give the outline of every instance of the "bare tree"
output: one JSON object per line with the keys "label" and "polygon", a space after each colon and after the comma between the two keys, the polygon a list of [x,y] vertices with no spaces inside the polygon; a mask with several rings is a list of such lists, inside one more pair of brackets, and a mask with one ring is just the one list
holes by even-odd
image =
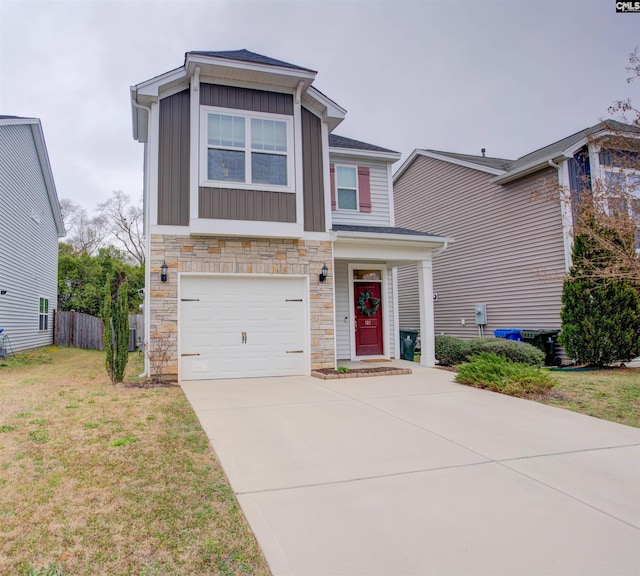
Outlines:
{"label": "bare tree", "polygon": [[77,213],[80,209],[79,205],[68,198],[63,198],[59,200],[59,204],[63,221],[63,224],[69,235],[69,231],[71,227],[71,222],[73,218]]}
{"label": "bare tree", "polygon": [[[640,283],[640,260],[637,253],[640,248],[640,111],[634,108],[630,100],[620,100],[608,109],[611,114],[619,114],[624,123],[605,121],[606,134],[596,133],[587,138],[587,146],[600,152],[600,174],[580,174],[578,189],[569,192],[573,214],[573,234],[585,236],[594,248],[593,261],[580,272],[585,276],[607,279],[627,279]],[[630,55],[627,70],[632,74],[626,81],[631,82],[640,78],[640,54],[637,47]]]}
{"label": "bare tree", "polygon": [[70,224],[71,224],[68,236],[69,241],[75,252],[84,252],[91,255],[95,253],[103,244],[106,237],[106,221],[101,215],[91,218],[84,209],[79,209],[71,219]]}
{"label": "bare tree", "polygon": [[121,191],[114,191],[112,198],[98,205],[98,213],[103,220],[108,231],[130,257],[140,265],[145,265],[145,256],[143,232],[143,213],[141,207],[132,204],[129,196]]}
{"label": "bare tree", "polygon": [[[640,127],[640,110],[634,107],[630,99],[616,101],[609,109],[610,114],[620,114],[622,120],[637,127]],[[640,50],[637,46],[634,51],[629,56],[629,65],[625,69],[632,75],[627,78],[627,83],[632,83],[640,78]]]}

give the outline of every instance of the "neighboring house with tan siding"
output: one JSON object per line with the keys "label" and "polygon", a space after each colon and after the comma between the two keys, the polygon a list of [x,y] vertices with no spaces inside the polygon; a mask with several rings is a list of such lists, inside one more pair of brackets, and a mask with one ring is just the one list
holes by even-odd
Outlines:
{"label": "neighboring house with tan siding", "polygon": [[431,272],[432,251],[441,249],[448,239],[395,226],[391,167],[401,156],[395,151],[333,134],[347,112],[313,86],[315,71],[245,50],[218,52],[187,52],[183,66],[131,87],[133,136],[145,146],[144,186],[147,263],[145,285],[145,340],[151,352],[159,345],[169,347],[169,372],[176,372],[181,380],[308,374],[313,368],[335,368],[338,360],[398,358],[397,267],[412,264],[419,268],[422,294],[418,321],[427,337],[422,362],[433,365],[433,310]]}
{"label": "neighboring house with tan siding", "polygon": [[[0,251],[0,327],[8,337],[12,350],[16,352],[51,344],[53,336],[53,318],[57,303],[58,253],[58,241],[65,233],[40,119],[9,116],[0,116],[0,228],[2,235],[2,247]],[[7,351],[8,346],[4,346],[2,354]]]}
{"label": "neighboring house with tan siding", "polygon": [[[614,121],[606,121],[515,160],[416,149],[394,176],[395,215],[397,224],[435,234],[445,234],[455,239],[445,252],[434,259],[435,333],[468,338],[493,335],[494,329],[507,328],[536,329],[560,329],[562,280],[571,263],[573,205],[582,187],[593,187],[596,178],[603,178],[607,171],[615,170],[607,144],[621,134],[638,134],[634,128]],[[400,328],[418,328],[417,270],[411,266],[399,270],[399,312]],[[486,305],[486,321],[480,324],[476,322],[476,305]]]}

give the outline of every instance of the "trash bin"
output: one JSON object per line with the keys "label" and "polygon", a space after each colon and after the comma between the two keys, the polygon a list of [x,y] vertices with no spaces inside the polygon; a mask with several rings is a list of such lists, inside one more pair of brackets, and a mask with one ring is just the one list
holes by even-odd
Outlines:
{"label": "trash bin", "polygon": [[503,338],[509,340],[519,341],[523,341],[522,334],[522,329],[516,328],[505,328],[499,329],[494,330],[494,336],[497,338]]}
{"label": "trash bin", "polygon": [[522,336],[525,342],[535,346],[545,353],[545,365],[550,366],[560,366],[562,363],[562,359],[555,354],[555,346],[560,329],[541,329],[537,330],[522,330]]}
{"label": "trash bin", "polygon": [[400,329],[400,358],[410,361],[414,361],[415,346],[419,331],[411,329]]}
{"label": "trash bin", "polygon": [[129,333],[128,352],[135,352],[136,350],[136,331],[135,329],[131,329],[130,328]]}

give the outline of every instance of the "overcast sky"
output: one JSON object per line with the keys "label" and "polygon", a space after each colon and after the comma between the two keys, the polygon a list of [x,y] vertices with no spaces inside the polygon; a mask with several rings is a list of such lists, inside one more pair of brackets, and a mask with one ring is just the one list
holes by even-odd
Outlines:
{"label": "overcast sky", "polygon": [[129,87],[183,64],[185,51],[246,49],[318,71],[315,86],[349,111],[335,133],[398,150],[405,158],[417,147],[478,154],[483,146],[491,156],[516,158],[602,120],[613,101],[629,97],[640,102],[640,81],[627,85],[628,54],[640,43],[640,14],[615,14],[615,0],[338,1],[177,1],[55,1],[37,2],[0,0],[0,113],[41,118],[59,197],[72,199],[90,211],[117,189],[138,199],[142,192],[142,146],[132,139]]}

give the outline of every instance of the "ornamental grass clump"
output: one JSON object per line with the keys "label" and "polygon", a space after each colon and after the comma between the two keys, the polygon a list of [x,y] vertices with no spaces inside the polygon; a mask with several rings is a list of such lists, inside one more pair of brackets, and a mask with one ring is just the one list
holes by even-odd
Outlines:
{"label": "ornamental grass clump", "polygon": [[534,397],[547,396],[554,385],[554,381],[548,372],[526,364],[513,362],[503,357],[493,353],[482,353],[471,357],[470,361],[459,366],[455,380],[460,383],[518,397]]}

